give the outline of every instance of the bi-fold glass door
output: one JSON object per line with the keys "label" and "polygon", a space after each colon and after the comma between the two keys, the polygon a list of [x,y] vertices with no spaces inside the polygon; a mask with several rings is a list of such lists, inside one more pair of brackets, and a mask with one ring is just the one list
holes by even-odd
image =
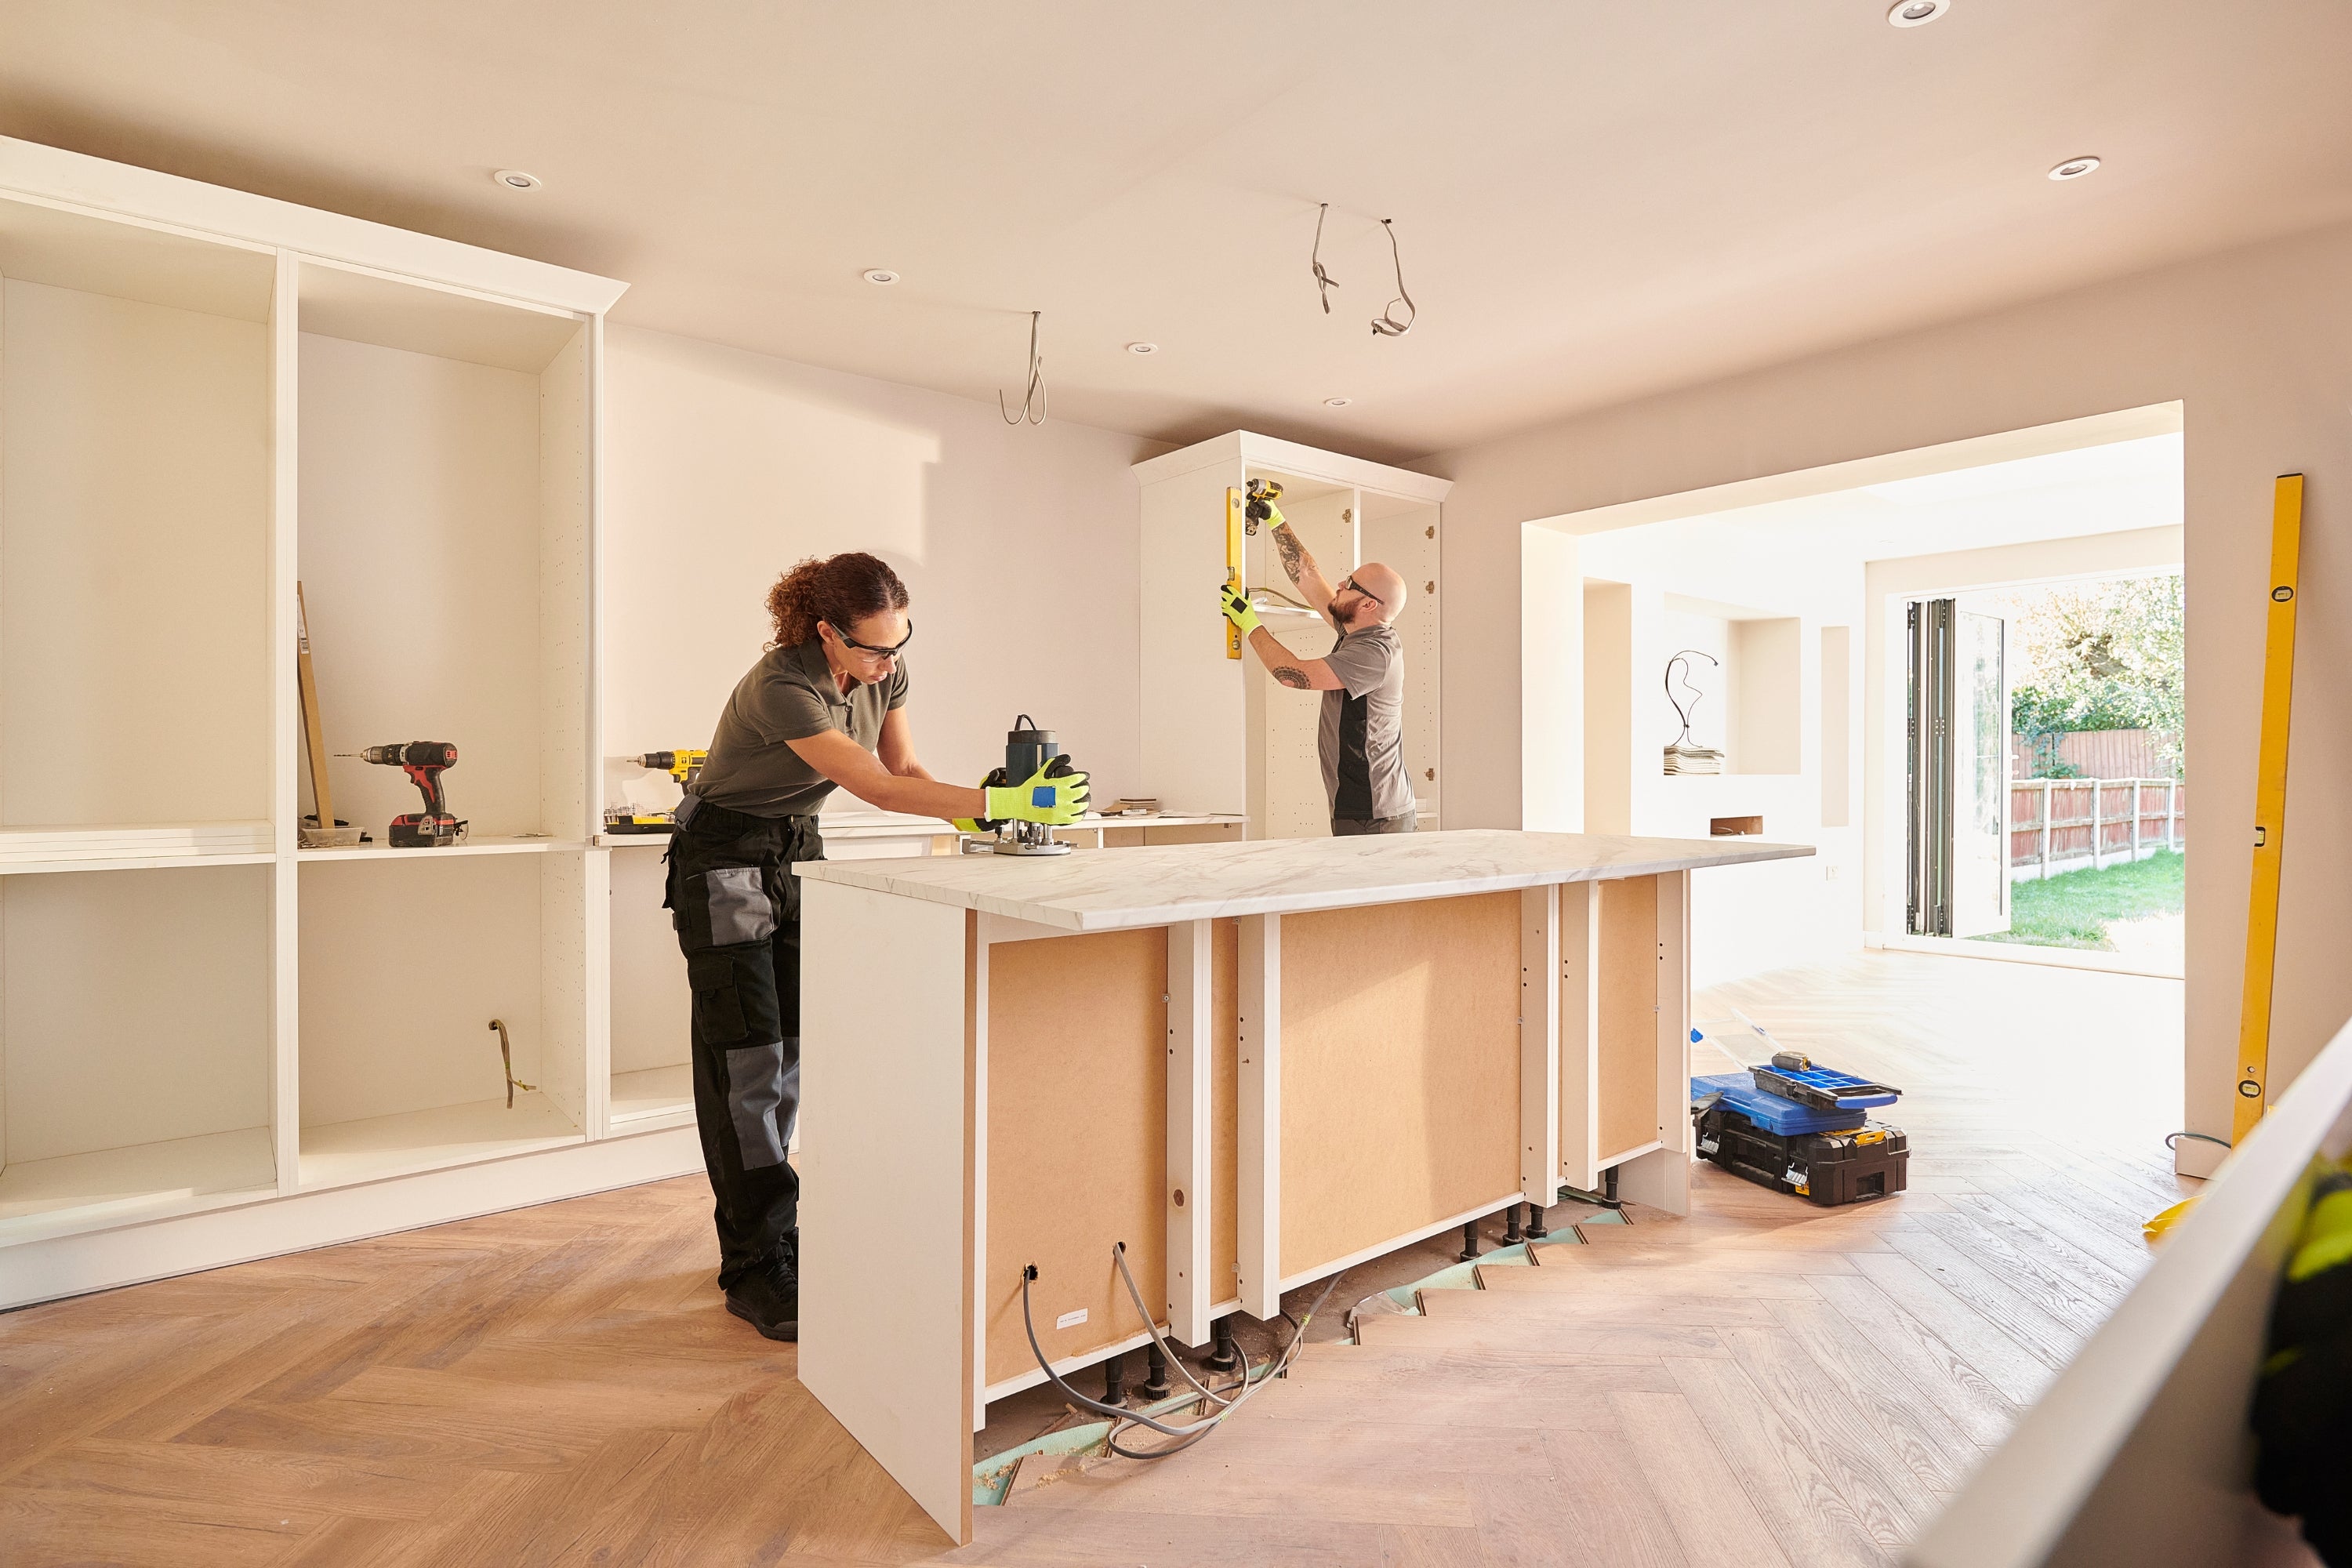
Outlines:
{"label": "bi-fold glass door", "polygon": [[2005,656],[2006,619],[1991,604],[1965,597],[1913,601],[1907,613],[1907,929],[1912,934],[1968,938],[2009,929],[2009,687]]}

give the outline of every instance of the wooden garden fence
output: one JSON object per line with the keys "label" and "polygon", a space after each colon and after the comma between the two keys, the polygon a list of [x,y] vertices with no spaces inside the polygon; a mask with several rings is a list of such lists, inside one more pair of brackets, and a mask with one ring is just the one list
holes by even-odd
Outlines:
{"label": "wooden garden fence", "polygon": [[2045,878],[2062,870],[2137,860],[2159,850],[2185,848],[2185,784],[2174,779],[2124,778],[2011,780],[2011,829],[2010,857],[2012,878]]}

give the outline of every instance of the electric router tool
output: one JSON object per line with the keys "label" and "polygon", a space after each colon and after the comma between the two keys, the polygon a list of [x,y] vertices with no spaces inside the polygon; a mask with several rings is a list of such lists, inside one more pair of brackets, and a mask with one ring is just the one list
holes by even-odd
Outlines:
{"label": "electric router tool", "polygon": [[[1004,766],[991,773],[982,782],[983,788],[1008,786],[1026,783],[1044,767],[1049,778],[1076,772],[1059,745],[1054,731],[1038,728],[1029,715],[1023,713],[1007,735]],[[1019,820],[982,821],[978,825],[993,838],[964,840],[963,852],[1025,856],[1062,855],[1071,852],[1072,845],[1054,839],[1052,827],[1045,824]]]}

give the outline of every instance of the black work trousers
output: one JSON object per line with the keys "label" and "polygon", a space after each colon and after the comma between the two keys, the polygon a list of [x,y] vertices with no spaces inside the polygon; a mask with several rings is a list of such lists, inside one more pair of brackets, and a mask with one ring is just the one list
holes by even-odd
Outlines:
{"label": "black work trousers", "polygon": [[1333,837],[1367,836],[1412,833],[1417,830],[1416,816],[1411,813],[1391,817],[1370,819],[1345,819],[1335,817],[1330,824]]}
{"label": "black work trousers", "polygon": [[691,1032],[693,1080],[698,1129],[714,1198],[722,1289],[775,1260],[796,1242],[797,1177],[786,1158],[797,1114],[800,1069],[800,889],[788,863],[823,858],[823,842],[814,816],[764,819],[692,800],[669,848],[666,901],[686,958],[692,994]]}

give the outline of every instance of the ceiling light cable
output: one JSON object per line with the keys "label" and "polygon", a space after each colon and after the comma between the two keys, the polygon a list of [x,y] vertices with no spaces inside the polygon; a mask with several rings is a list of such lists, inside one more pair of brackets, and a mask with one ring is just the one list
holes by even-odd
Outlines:
{"label": "ceiling light cable", "polygon": [[1040,426],[1047,417],[1047,393],[1042,375],[1042,359],[1038,350],[1039,320],[1042,311],[1031,311],[1032,322],[1027,379],[1024,402],[1018,414],[1007,408],[1001,389],[998,395],[1001,414],[1008,426],[1018,426],[1024,422]]}
{"label": "ceiling light cable", "polygon": [[[1370,322],[1372,332],[1380,336],[1401,337],[1410,331],[1417,315],[1417,309],[1407,291],[1402,277],[1401,257],[1391,219],[1383,218],[1381,223],[1390,237],[1396,271],[1397,298],[1391,300],[1382,315]],[[1402,323],[1394,319],[1394,306],[1400,302],[1405,304],[1407,314]]]}
{"label": "ceiling light cable", "polygon": [[1319,245],[1329,204],[1326,203],[1319,205],[1317,229],[1311,258],[1312,273],[1318,284],[1323,312],[1328,315],[1331,310],[1328,297],[1329,289],[1337,286],[1336,279],[1331,278],[1319,261]]}

